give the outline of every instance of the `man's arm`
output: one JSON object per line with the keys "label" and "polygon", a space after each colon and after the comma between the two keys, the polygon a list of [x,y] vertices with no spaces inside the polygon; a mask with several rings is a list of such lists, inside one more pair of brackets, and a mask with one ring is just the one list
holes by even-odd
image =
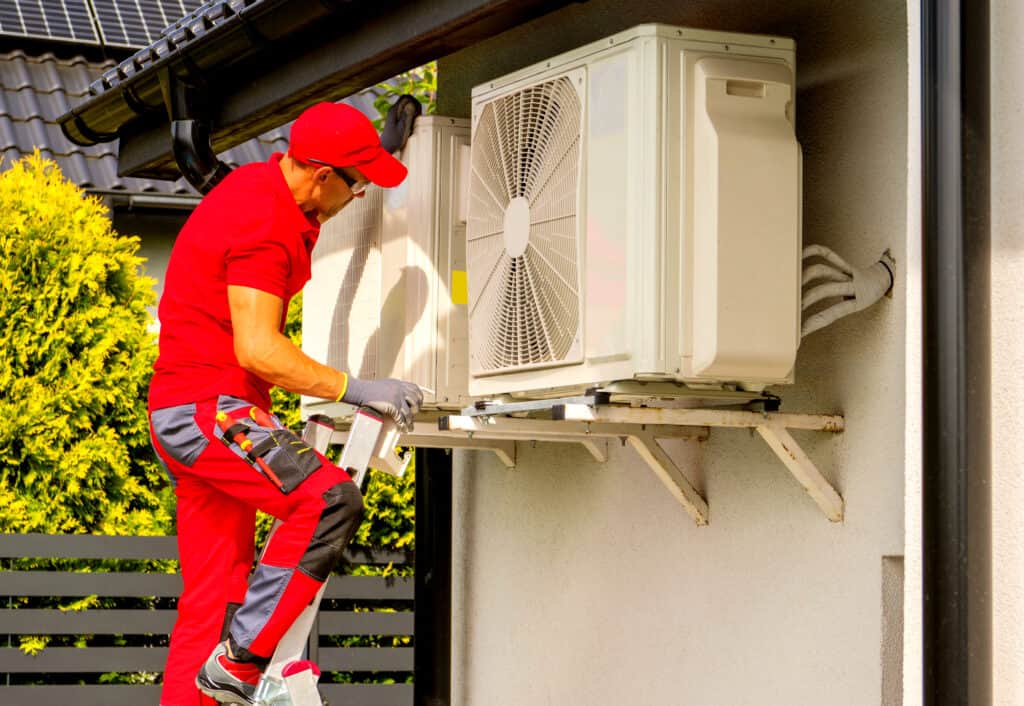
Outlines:
{"label": "man's arm", "polygon": [[284,304],[281,298],[258,289],[228,284],[227,291],[234,335],[234,351],[241,367],[272,384],[291,392],[332,400],[336,399],[346,386],[345,374],[310,358],[279,330]]}

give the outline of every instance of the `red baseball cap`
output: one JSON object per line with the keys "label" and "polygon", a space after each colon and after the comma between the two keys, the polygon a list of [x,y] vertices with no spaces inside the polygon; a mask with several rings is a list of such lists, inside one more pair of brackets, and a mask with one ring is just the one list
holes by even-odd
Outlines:
{"label": "red baseball cap", "polygon": [[314,160],[336,167],[354,167],[373,183],[383,187],[393,187],[399,185],[407,175],[407,167],[382,148],[379,136],[371,121],[360,111],[348,105],[339,103],[321,102],[310,107],[300,114],[291,128],[289,152],[293,158],[306,163]]}

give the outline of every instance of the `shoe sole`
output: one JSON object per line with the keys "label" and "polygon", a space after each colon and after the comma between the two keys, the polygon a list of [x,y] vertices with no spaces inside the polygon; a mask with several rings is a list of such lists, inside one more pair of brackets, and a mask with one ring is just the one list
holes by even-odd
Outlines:
{"label": "shoe sole", "polygon": [[233,691],[218,688],[206,682],[202,679],[203,675],[201,673],[196,679],[196,687],[204,694],[223,704],[235,704],[241,706],[252,706],[253,701],[249,700]]}

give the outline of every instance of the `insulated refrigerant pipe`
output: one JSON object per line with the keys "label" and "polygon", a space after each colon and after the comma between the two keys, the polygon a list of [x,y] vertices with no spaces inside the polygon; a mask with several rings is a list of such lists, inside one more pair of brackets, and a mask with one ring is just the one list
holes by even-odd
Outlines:
{"label": "insulated refrigerant pipe", "polygon": [[923,372],[922,560],[923,564],[923,693],[925,706],[988,706],[992,704],[991,590],[990,333],[988,303],[990,295],[989,166],[989,0],[921,0],[922,18]]}
{"label": "insulated refrigerant pipe", "polygon": [[824,259],[826,263],[815,263],[805,267],[802,279],[802,286],[809,287],[802,295],[802,310],[806,311],[822,301],[837,298],[841,300],[808,317],[802,324],[802,337],[806,336],[848,315],[872,306],[892,288],[894,280],[894,262],[887,249],[878,261],[866,268],[854,268],[830,249],[820,245],[810,245],[803,249],[803,260]]}

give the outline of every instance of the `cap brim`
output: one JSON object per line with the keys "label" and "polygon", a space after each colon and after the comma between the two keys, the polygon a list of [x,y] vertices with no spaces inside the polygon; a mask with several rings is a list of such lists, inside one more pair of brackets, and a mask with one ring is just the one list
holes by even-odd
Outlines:
{"label": "cap brim", "polygon": [[408,169],[404,164],[383,149],[380,149],[377,155],[371,161],[355,166],[369,181],[379,186],[387,188],[398,186],[407,177]]}

